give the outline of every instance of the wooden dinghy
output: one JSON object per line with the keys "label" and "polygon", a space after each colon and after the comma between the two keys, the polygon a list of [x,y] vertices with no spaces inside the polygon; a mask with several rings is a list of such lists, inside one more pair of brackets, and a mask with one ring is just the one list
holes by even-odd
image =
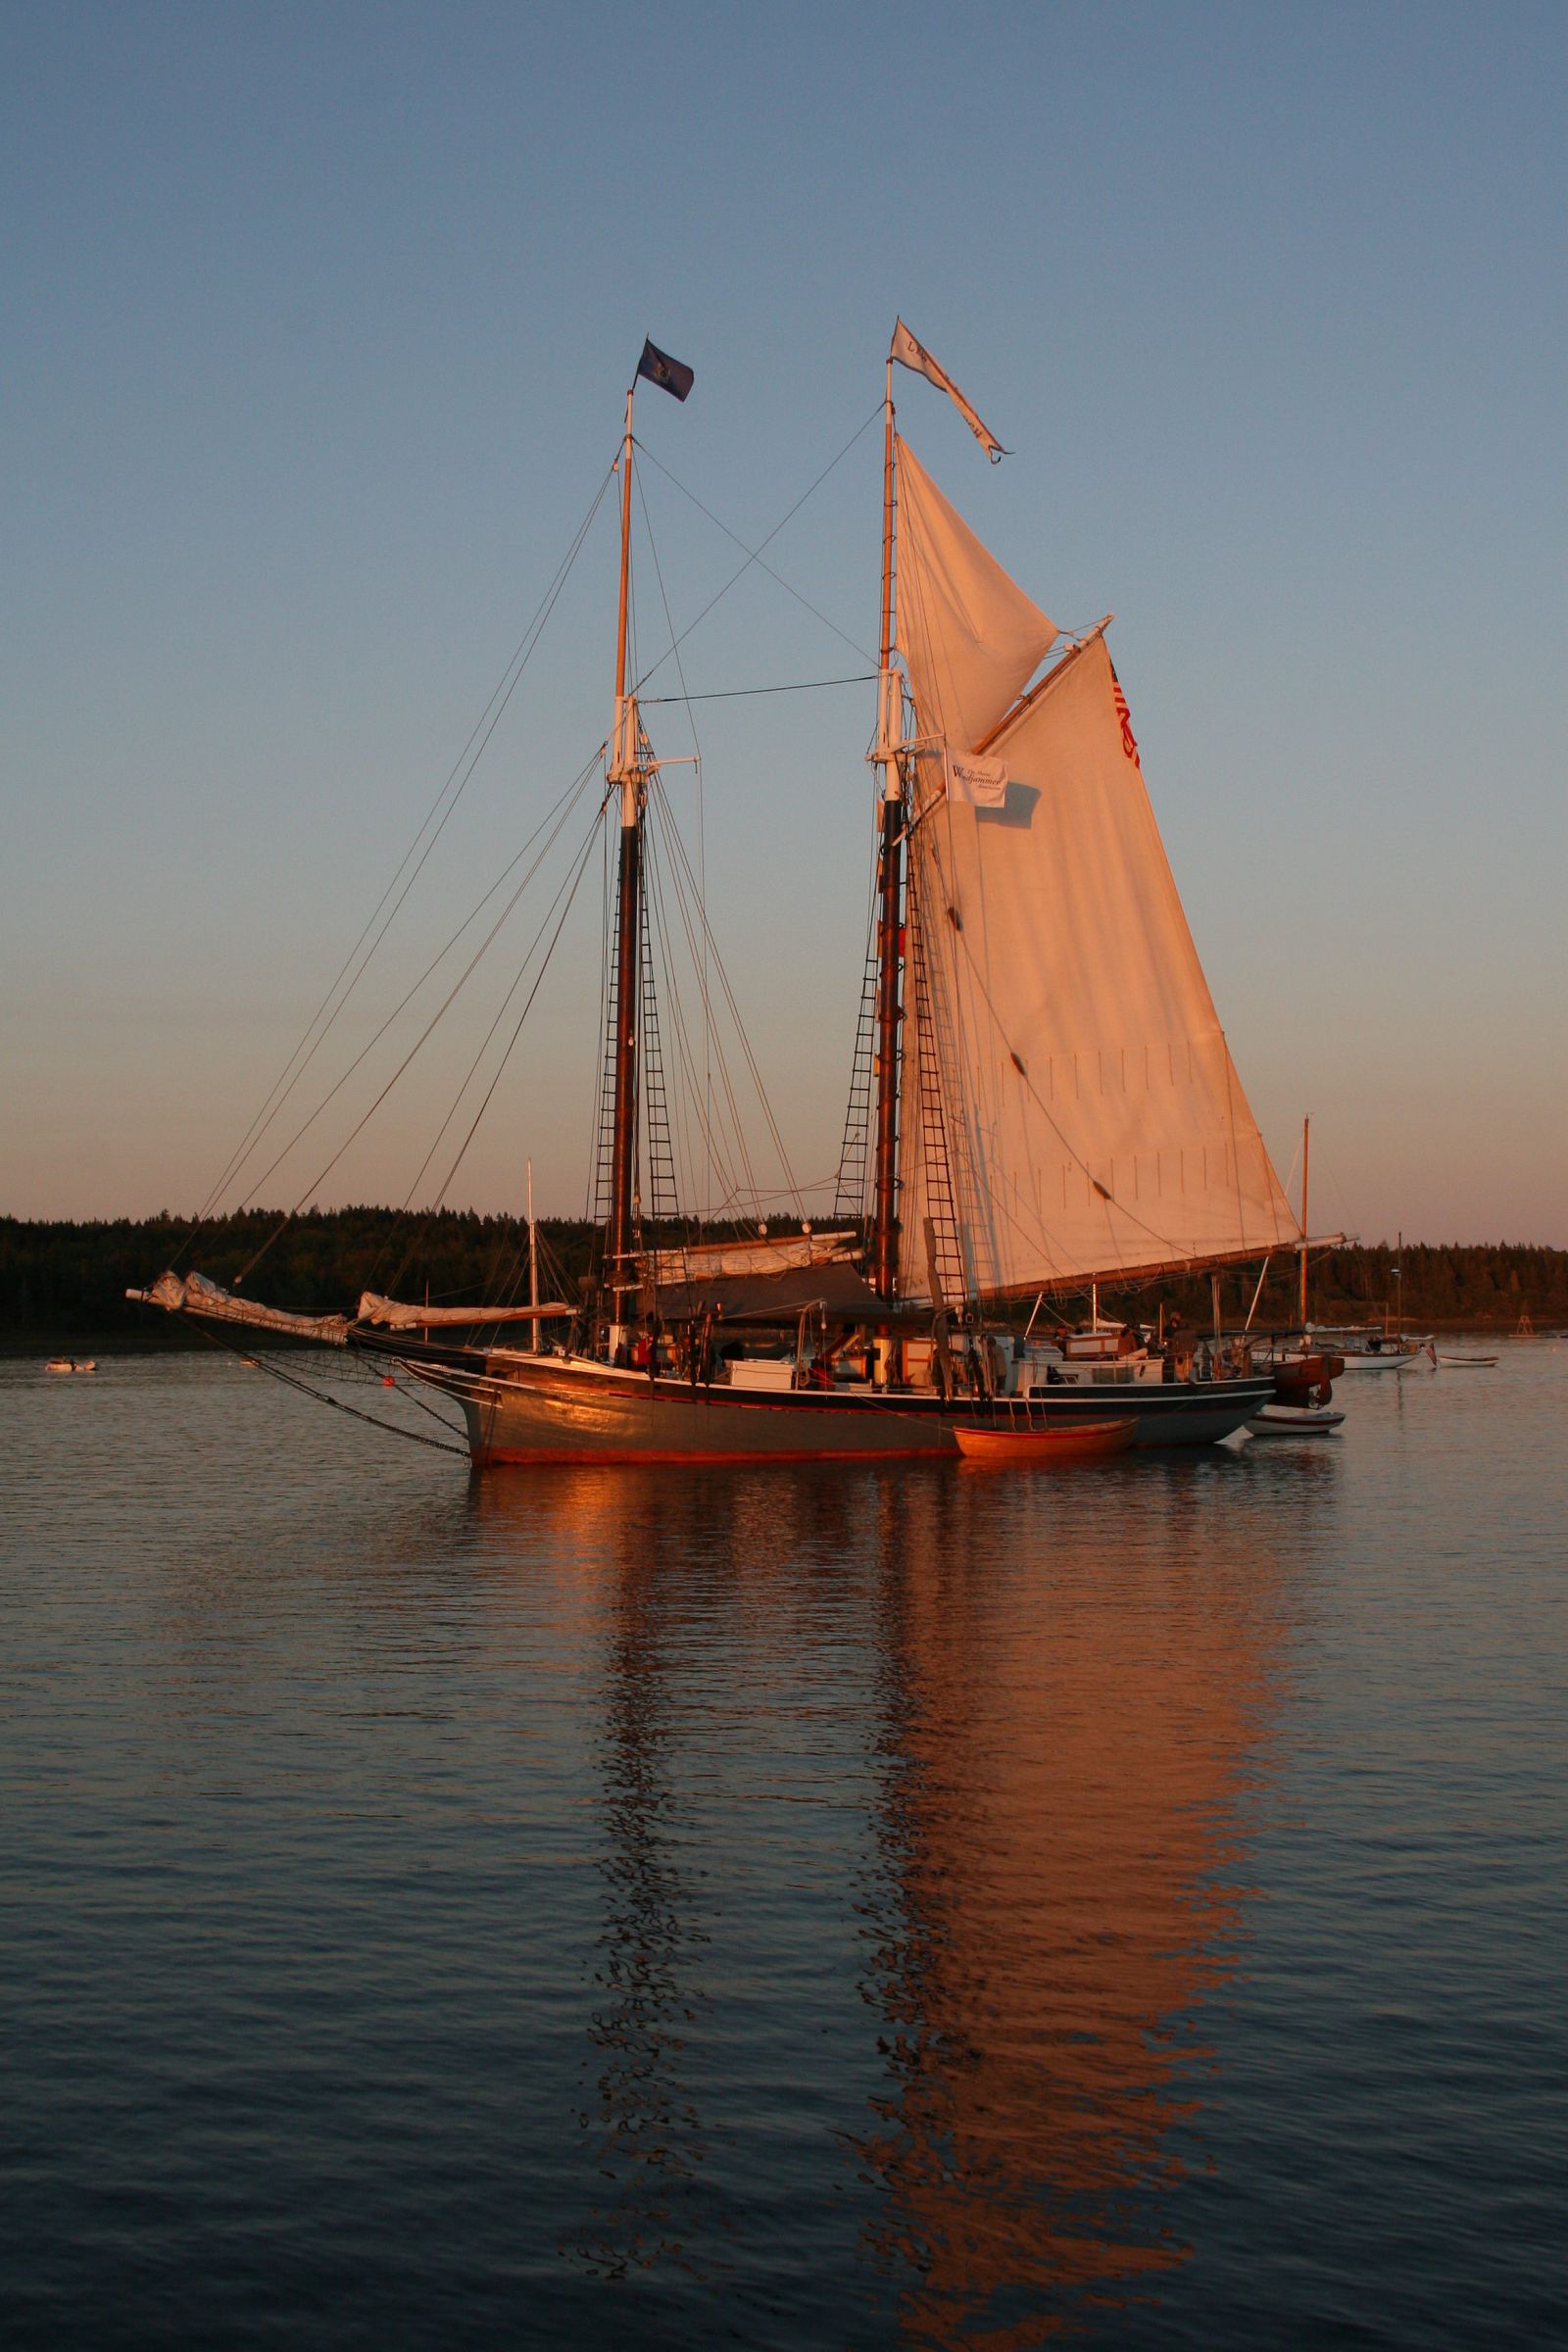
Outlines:
{"label": "wooden dinghy", "polygon": [[963,1458],[990,1466],[1035,1467],[1070,1464],[1111,1456],[1129,1447],[1139,1427],[1135,1416],[1098,1421],[1062,1421],[1046,1427],[956,1427],[954,1434]]}
{"label": "wooden dinghy", "polygon": [[1443,1366],[1494,1367],[1499,1359],[1494,1355],[1470,1356],[1446,1353],[1439,1353],[1436,1360]]}

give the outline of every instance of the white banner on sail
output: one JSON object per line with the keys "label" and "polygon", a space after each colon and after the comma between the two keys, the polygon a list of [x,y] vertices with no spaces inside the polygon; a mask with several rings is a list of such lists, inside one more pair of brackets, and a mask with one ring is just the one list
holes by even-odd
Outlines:
{"label": "white banner on sail", "polygon": [[956,756],[950,751],[945,755],[946,790],[949,801],[978,807],[995,808],[1004,805],[1008,778],[1005,762],[1000,760],[978,758],[972,755]]}

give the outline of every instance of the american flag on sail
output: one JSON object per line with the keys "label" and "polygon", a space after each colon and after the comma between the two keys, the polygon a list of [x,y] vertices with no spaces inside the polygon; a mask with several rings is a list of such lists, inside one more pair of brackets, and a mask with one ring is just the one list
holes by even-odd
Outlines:
{"label": "american flag on sail", "polygon": [[1111,671],[1114,703],[1121,729],[1124,752],[1136,764],[1140,764],[1137,742],[1131,726],[1129,707],[1112,662]]}

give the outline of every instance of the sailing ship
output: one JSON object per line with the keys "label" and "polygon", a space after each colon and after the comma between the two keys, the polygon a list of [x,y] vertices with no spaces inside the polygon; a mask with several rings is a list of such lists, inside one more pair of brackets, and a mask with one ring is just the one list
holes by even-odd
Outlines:
{"label": "sailing ship", "polygon": [[872,941],[833,1230],[759,1231],[671,1245],[645,1226],[647,991],[645,821],[658,761],[627,662],[637,378],[686,398],[692,373],[648,344],[627,396],[619,460],[620,558],[612,729],[605,747],[606,803],[618,831],[608,972],[603,1154],[608,1182],[598,1279],[580,1300],[434,1308],[365,1295],[355,1315],[295,1317],[172,1272],[139,1298],[210,1321],[269,1326],[385,1360],[461,1405],[474,1465],[956,1455],[957,1428],[1136,1419],[1138,1445],[1210,1443],[1239,1429],[1275,1396],[1275,1374],[1253,1371],[1245,1347],[1152,1349],[1131,1324],[1080,1338],[1035,1336],[1042,1305],[1060,1297],[1259,1259],[1301,1239],[1227,1049],[1155,822],[1103,620],[1078,634],[1060,632],[951,505],[897,425],[894,366],[913,370],[950,397],[993,460],[1004,454],[956,386],[900,320],[885,371]]}

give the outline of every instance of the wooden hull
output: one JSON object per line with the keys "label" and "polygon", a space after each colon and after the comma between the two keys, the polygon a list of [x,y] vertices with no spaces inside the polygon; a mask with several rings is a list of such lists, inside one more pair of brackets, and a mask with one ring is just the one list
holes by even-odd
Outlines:
{"label": "wooden hull", "polygon": [[[931,1393],[841,1389],[832,1393],[708,1388],[556,1356],[397,1348],[404,1370],[454,1397],[463,1407],[473,1464],[479,1468],[583,1463],[713,1463],[756,1460],[794,1461],[957,1456],[956,1425],[975,1412],[970,1399],[948,1405]],[[1212,1444],[1241,1428],[1274,1395],[1271,1377],[1209,1383],[1172,1383],[1140,1391],[1072,1389],[1033,1401],[1027,1410],[1034,1425],[1135,1422],[1135,1446]]]}
{"label": "wooden hull", "polygon": [[1128,1416],[1120,1420],[1066,1422],[1043,1428],[956,1427],[954,1434],[959,1452],[965,1459],[989,1467],[1034,1467],[1076,1464],[1108,1458],[1129,1448],[1139,1431],[1136,1417]]}

